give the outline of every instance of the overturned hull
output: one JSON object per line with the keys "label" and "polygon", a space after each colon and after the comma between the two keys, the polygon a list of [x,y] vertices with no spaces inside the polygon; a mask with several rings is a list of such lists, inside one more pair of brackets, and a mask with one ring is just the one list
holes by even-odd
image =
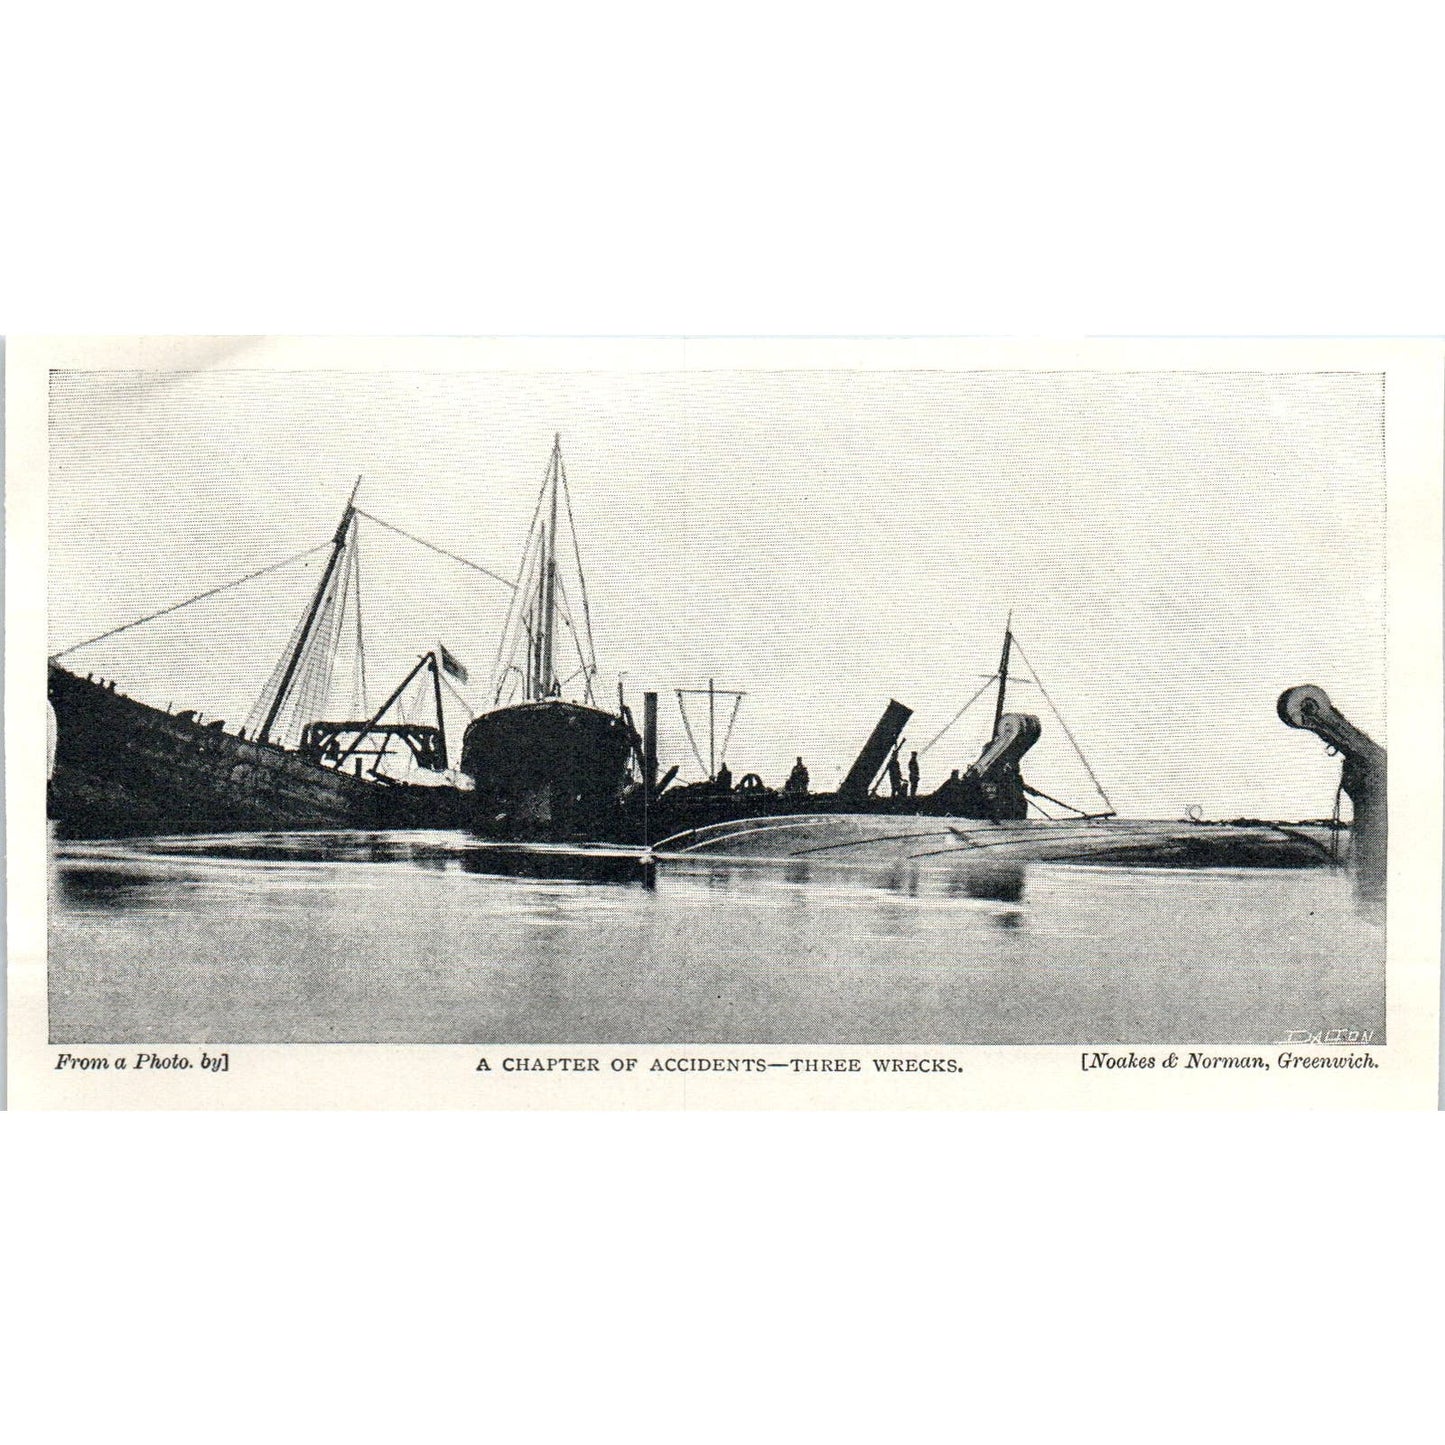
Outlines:
{"label": "overturned hull", "polygon": [[972,821],[861,814],[808,815],[741,820],[688,830],[653,845],[658,858],[696,856],[745,861],[802,861],[857,866],[907,862],[940,869],[968,869],[1005,863],[1053,863],[1185,868],[1311,868],[1338,862],[1348,831],[1317,823],[1285,824],[1260,822],[1208,823],[1105,819],[1064,821]]}
{"label": "overturned hull", "polygon": [[551,699],[501,708],[473,719],[464,735],[461,767],[475,783],[469,795],[469,825],[487,837],[557,839],[607,838],[617,832],[619,801],[629,759],[640,746],[631,727],[622,717],[580,704]]}
{"label": "overturned hull", "polygon": [[301,755],[226,732],[219,724],[202,724],[193,714],[171,714],[51,663],[47,688],[56,723],[55,753],[47,793],[47,814],[69,834],[96,836],[139,831],[256,830],[335,827],[445,826],[458,820],[460,794],[454,789],[387,784],[334,771]]}

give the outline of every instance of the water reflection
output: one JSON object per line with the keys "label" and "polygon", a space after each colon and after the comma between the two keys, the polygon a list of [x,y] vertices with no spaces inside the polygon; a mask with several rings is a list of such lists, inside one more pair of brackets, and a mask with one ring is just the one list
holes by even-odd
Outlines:
{"label": "water reflection", "polygon": [[1020,903],[1024,897],[1025,866],[1016,865],[987,865],[949,874],[947,889],[949,896],[1009,903]]}
{"label": "water reflection", "polygon": [[55,853],[58,885],[80,898],[102,896],[160,878],[174,882],[175,870],[190,865],[225,865],[390,864],[437,872],[455,871],[486,876],[534,878],[589,883],[654,885],[655,862],[642,850],[483,843],[466,833],[338,832],[299,833],[138,836],[101,843],[67,842],[57,838]]}
{"label": "water reflection", "polygon": [[581,883],[637,885],[647,889],[656,888],[656,863],[649,857],[637,854],[578,850],[550,850],[488,846],[476,848],[460,853],[460,868],[465,873],[502,877],[547,879]]}
{"label": "water reflection", "polygon": [[96,910],[133,911],[148,906],[163,880],[157,876],[134,872],[115,867],[70,865],[58,867],[54,872],[58,900],[62,905],[78,910]]}
{"label": "water reflection", "polygon": [[812,860],[732,861],[695,855],[653,860],[643,851],[488,844],[458,831],[281,833],[57,843],[54,854],[49,963],[52,1038],[60,1043],[110,1040],[270,1042],[864,1043],[1263,1042],[1301,1028],[1370,1028],[1383,1039],[1383,934],[1362,916],[1343,871],[1093,868],[977,859],[944,867],[894,858],[876,866]]}
{"label": "water reflection", "polygon": [[[732,860],[696,855],[689,857],[667,857],[658,861],[666,877],[686,878],[709,890],[750,892],[781,884],[795,890],[830,891],[834,896],[885,894],[920,902],[950,901],[1020,905],[1025,899],[1028,865],[1009,861],[971,862],[967,868],[938,869],[907,861],[873,865],[844,864],[792,859],[786,861]],[[1022,908],[995,911],[1003,927],[1018,927],[1024,917]]]}

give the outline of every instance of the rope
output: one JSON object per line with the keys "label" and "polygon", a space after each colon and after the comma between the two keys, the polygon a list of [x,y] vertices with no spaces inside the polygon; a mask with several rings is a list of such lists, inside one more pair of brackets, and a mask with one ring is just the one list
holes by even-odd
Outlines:
{"label": "rope", "polygon": [[[523,585],[529,568],[534,560],[532,554],[535,546],[540,554],[540,522],[543,502],[551,469],[550,458],[535,504],[518,570],[516,582],[512,583],[513,597],[499,640],[492,675],[496,702],[500,705],[502,688],[507,680],[502,661],[505,656],[508,670],[513,668],[516,644],[520,641],[522,614],[530,588]],[[511,655],[506,652],[507,642],[516,627],[517,632]],[[529,641],[528,676],[531,670],[530,645]]]}
{"label": "rope", "polygon": [[528,654],[527,676],[532,670],[531,649],[533,645],[527,611],[532,604],[533,572],[540,566],[541,536],[539,528],[541,500],[539,495],[519,565],[516,583],[512,584],[513,596],[498,642],[492,673],[496,702],[500,704],[500,691],[506,680],[506,668],[515,667],[515,656],[525,630],[527,634]]}
{"label": "rope", "polygon": [[359,527],[353,539],[353,559],[356,635],[359,670],[361,716],[369,716],[367,697],[366,661],[362,613],[360,541]]}
{"label": "rope", "polygon": [[679,689],[677,696],[680,711],[686,734],[694,756],[697,760],[699,768],[705,775],[707,771],[707,764],[702,760],[701,755],[693,734],[683,701],[683,694]]}
{"label": "rope", "polygon": [[306,625],[306,614],[304,610],[296,620],[286,645],[277,660],[260,694],[247,716],[244,728],[245,732],[253,737],[258,734],[276,696],[289,659],[300,646]]}
{"label": "rope", "polygon": [[556,579],[556,587],[559,613],[565,622],[572,637],[579,662],[579,669],[558,685],[565,686],[579,675],[584,678],[585,700],[593,706],[596,701],[593,686],[593,678],[596,669],[595,654],[590,662],[583,649],[581,637],[572,617],[563,580],[559,573]]}
{"label": "rope", "polygon": [[741,693],[734,698],[734,703],[719,755],[719,766],[725,765],[727,748],[740,707],[742,699]]}
{"label": "rope", "polygon": [[590,607],[580,553],[580,549],[570,495],[570,486],[567,480],[565,466],[558,451],[558,463],[564,500],[566,504],[569,527],[574,547],[574,554],[577,565],[590,665],[589,677],[596,672],[596,659],[590,612]]}
{"label": "rope", "polygon": [[197,595],[111,629],[50,655],[50,660],[55,661],[76,651],[223,592],[302,560],[326,549],[332,544],[328,542],[312,548],[240,578],[223,584]]}
{"label": "rope", "polygon": [[441,678],[443,685],[462,706],[466,710],[469,720],[477,716],[468,700],[460,693],[443,672]]}
{"label": "rope", "polygon": [[907,736],[901,736],[894,745],[887,760],[875,779],[869,791],[870,796],[877,796],[885,777],[890,777],[890,789],[891,779],[889,772],[890,767],[900,758],[902,749],[907,743]]}
{"label": "rope", "polygon": [[374,523],[442,556],[468,567],[506,586],[515,590],[514,584],[503,577],[478,564],[418,537],[357,507],[356,513]]}
{"label": "rope", "polygon": [[[1027,784],[1022,783],[1023,791],[1032,798],[1042,798],[1081,817],[1088,817],[1084,811],[1071,805]],[[1043,813],[1043,809],[1039,808],[1039,812]],[[1045,813],[1045,817],[1049,816]]]}
{"label": "rope", "polygon": [[1029,669],[1033,680],[1039,687],[1041,693],[1082,763],[1092,783],[1107,806],[1112,810],[1113,804],[1098,779],[1058,708],[1050,696],[1015,634],[1013,638],[1013,644]]}
{"label": "rope", "polygon": [[964,714],[990,687],[996,679],[997,674],[992,674],[971,698],[963,705],[949,722],[925,744],[918,750],[920,757],[926,754],[961,718]]}
{"label": "rope", "polygon": [[305,640],[305,651],[293,676],[291,687],[273,723],[272,736],[277,742],[288,741],[293,746],[299,742],[306,723],[324,714],[329,696],[337,650],[344,627],[346,605],[353,568],[351,549],[359,530],[353,522],[343,544],[346,549],[344,564],[334,570],[314,621],[310,637]]}

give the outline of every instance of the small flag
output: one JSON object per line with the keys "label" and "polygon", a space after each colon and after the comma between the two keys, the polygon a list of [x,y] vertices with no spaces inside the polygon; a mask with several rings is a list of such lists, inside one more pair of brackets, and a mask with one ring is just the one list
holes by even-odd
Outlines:
{"label": "small flag", "polygon": [[469,673],[465,666],[447,650],[444,645],[440,645],[440,659],[443,670],[465,685],[469,679]]}

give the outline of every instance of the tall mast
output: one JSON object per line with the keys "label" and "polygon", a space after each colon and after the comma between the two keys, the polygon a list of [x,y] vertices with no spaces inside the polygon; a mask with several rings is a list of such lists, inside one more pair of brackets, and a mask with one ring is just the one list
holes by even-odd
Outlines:
{"label": "tall mast", "polygon": [[275,696],[257,736],[257,741],[264,743],[269,740],[270,731],[288,694],[301,660],[309,643],[316,620],[347,543],[355,512],[355,500],[362,479],[359,475],[334,535],[331,552],[294,647],[289,657]]}
{"label": "tall mast", "polygon": [[559,485],[560,481],[560,433],[554,436],[554,448],[550,473],[551,492],[549,521],[544,545],[543,588],[541,627],[540,671],[538,696],[550,696],[553,690],[553,645],[556,580],[556,539]]}
{"label": "tall mast", "polygon": [[445,771],[448,763],[445,722],[441,689],[441,674],[436,650],[432,650],[429,654],[440,747],[443,772]]}
{"label": "tall mast", "polygon": [[1010,611],[1006,624],[1005,635],[998,674],[998,689],[994,719],[993,735],[997,736],[1003,714],[1012,640]]}

